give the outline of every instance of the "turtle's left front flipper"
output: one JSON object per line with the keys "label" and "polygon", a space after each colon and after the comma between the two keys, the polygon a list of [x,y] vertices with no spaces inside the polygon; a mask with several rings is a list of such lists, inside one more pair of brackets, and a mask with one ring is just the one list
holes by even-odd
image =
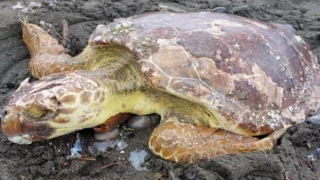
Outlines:
{"label": "turtle's left front flipper", "polygon": [[108,119],[103,123],[93,128],[96,133],[103,133],[108,132],[112,130],[118,126],[119,125],[125,122],[133,116],[133,114],[129,113],[120,113],[113,116]]}
{"label": "turtle's left front flipper", "polygon": [[81,64],[77,58],[74,58],[69,55],[64,53],[65,51],[64,47],[58,43],[56,39],[51,36],[45,31],[36,25],[28,23],[24,21],[21,21],[22,31],[23,40],[29,50],[31,57],[29,64],[30,71],[34,77],[40,78],[51,74],[60,72],[73,70],[77,67],[79,68],[80,66],[74,64]]}

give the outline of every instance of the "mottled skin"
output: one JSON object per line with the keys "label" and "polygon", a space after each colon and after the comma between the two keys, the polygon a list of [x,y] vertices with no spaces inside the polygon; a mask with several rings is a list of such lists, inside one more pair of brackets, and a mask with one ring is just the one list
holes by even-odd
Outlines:
{"label": "mottled skin", "polygon": [[[316,109],[319,98],[319,67],[307,44],[300,38],[295,36],[292,29],[287,26],[269,24],[234,16],[204,12],[200,13],[162,13],[145,14],[124,19],[119,19],[108,25],[99,25],[90,37],[88,45],[78,57],[71,57],[63,53],[63,48],[50,36],[35,25],[22,23],[24,40],[31,53],[30,70],[33,75],[41,79],[31,84],[23,83],[9,101],[2,124],[3,131],[11,141],[22,144],[37,140],[52,138],[84,128],[94,127],[105,122],[118,122],[113,119],[120,113],[146,114],[157,113],[162,117],[161,123],[154,131],[148,144],[152,152],[168,160],[183,163],[193,163],[201,159],[210,159],[220,155],[270,149],[287,128],[301,122]],[[269,135],[261,140],[253,136]]]}

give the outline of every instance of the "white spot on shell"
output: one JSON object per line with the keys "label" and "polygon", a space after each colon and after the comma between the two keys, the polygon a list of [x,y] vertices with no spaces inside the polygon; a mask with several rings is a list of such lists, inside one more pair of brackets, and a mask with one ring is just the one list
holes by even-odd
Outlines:
{"label": "white spot on shell", "polygon": [[221,25],[224,26],[239,27],[243,27],[243,25],[235,22],[234,21],[230,21],[223,19],[219,19],[214,21],[210,24],[213,26]]}
{"label": "white spot on shell", "polygon": [[129,21],[125,21],[122,23],[122,27],[127,28],[128,28],[133,26],[133,23]]}
{"label": "white spot on shell", "polygon": [[300,43],[304,43],[303,38],[302,40],[301,36],[294,36],[296,40]]}
{"label": "white spot on shell", "polygon": [[292,111],[294,110],[292,106],[289,106],[288,109],[290,112],[294,112]]}
{"label": "white spot on shell", "polygon": [[97,28],[105,28],[107,26],[100,24],[95,28],[99,29]]}
{"label": "white spot on shell", "polygon": [[240,47],[238,43],[237,43],[233,45],[236,49],[240,49]]}
{"label": "white spot on shell", "polygon": [[94,39],[94,41],[100,41],[102,38],[102,36],[96,36]]}
{"label": "white spot on shell", "polygon": [[120,30],[121,28],[121,24],[117,24],[114,28],[116,30]]}
{"label": "white spot on shell", "polygon": [[246,20],[249,22],[261,28],[265,29],[269,28],[267,26],[261,23],[250,20]]}
{"label": "white spot on shell", "polygon": [[275,119],[280,120],[281,118],[282,117],[278,114],[276,114],[275,117]]}

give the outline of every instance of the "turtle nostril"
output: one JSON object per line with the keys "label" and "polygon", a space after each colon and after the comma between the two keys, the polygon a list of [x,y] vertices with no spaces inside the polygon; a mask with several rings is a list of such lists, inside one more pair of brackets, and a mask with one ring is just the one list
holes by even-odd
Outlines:
{"label": "turtle nostril", "polygon": [[6,109],[3,113],[4,114],[0,114],[0,120],[2,123],[2,120],[8,113]]}
{"label": "turtle nostril", "polygon": [[6,109],[2,114],[1,116],[0,114],[0,120],[5,117],[8,113],[8,111]]}

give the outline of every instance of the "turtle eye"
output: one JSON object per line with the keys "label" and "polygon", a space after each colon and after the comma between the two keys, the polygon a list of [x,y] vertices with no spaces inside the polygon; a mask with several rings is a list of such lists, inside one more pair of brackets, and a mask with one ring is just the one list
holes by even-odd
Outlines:
{"label": "turtle eye", "polygon": [[55,97],[50,94],[45,97],[44,98],[43,94],[39,94],[41,95],[35,95],[35,98],[33,102],[29,104],[26,105],[24,109],[24,115],[30,120],[45,120],[53,116],[57,109],[59,105],[59,103]]}
{"label": "turtle eye", "polygon": [[39,119],[45,117],[49,112],[46,108],[33,104],[28,106],[27,106],[24,111],[24,113],[28,118],[35,119]]}

